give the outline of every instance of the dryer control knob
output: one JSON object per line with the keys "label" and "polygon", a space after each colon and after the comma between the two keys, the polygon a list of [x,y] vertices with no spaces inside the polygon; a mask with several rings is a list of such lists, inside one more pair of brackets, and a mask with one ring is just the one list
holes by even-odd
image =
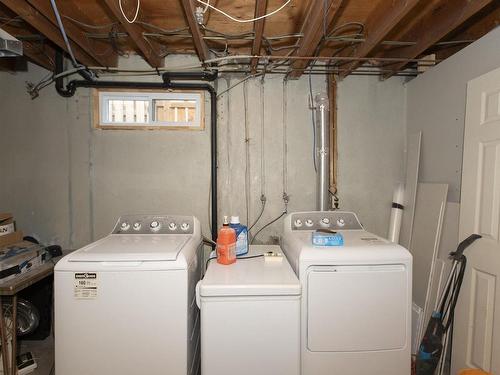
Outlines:
{"label": "dryer control knob", "polygon": [[345,223],[344,219],[340,218],[341,219],[338,219],[336,223],[338,225],[336,226],[342,227],[346,224]]}
{"label": "dryer control knob", "polygon": [[296,219],[294,223],[295,227],[302,227],[303,223],[302,220],[298,219]]}
{"label": "dryer control knob", "polygon": [[130,230],[130,224],[127,222],[122,222],[120,228],[122,229],[120,230],[127,231],[129,228]]}
{"label": "dryer control knob", "polygon": [[156,231],[160,230],[161,226],[160,222],[156,220],[155,220],[150,223],[150,228],[151,230],[156,232]]}
{"label": "dryer control knob", "polygon": [[324,226],[329,226],[330,222],[330,219],[326,217],[321,220],[321,225]]}
{"label": "dryer control knob", "polygon": [[307,219],[305,222],[305,224],[307,227],[311,227],[315,224],[314,223],[311,219]]}
{"label": "dryer control knob", "polygon": [[189,224],[184,222],[185,223],[182,223],[180,227],[182,231],[187,231],[189,228],[190,227]]}
{"label": "dryer control knob", "polygon": [[137,231],[141,229],[141,223],[139,222],[135,222],[133,225],[133,229]]}
{"label": "dryer control knob", "polygon": [[169,230],[173,231],[177,229],[177,224],[174,222],[170,222],[168,228],[169,226]]}

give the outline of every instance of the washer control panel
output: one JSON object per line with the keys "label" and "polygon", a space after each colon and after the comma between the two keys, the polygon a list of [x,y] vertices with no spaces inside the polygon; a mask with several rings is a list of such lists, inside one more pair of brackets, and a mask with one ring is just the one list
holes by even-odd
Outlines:
{"label": "washer control panel", "polygon": [[291,219],[291,230],[310,230],[327,229],[335,231],[338,230],[350,230],[363,229],[363,228],[355,214],[351,212],[337,211],[326,212],[305,212],[292,214]]}
{"label": "washer control panel", "polygon": [[193,234],[194,220],[192,216],[157,215],[128,215],[120,217],[112,233],[115,234]]}

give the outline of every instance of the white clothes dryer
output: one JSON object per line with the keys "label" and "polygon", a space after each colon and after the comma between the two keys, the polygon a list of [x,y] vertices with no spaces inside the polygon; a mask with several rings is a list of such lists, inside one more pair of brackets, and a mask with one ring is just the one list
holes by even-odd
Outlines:
{"label": "white clothes dryer", "polygon": [[[412,257],[406,249],[364,230],[355,213],[338,211],[318,212],[293,212],[285,218],[282,247],[302,285],[301,334],[301,359],[302,375],[370,375],[374,374],[395,375],[410,375],[411,346]],[[313,231],[336,232],[343,237],[343,246],[313,246],[312,241]]]}

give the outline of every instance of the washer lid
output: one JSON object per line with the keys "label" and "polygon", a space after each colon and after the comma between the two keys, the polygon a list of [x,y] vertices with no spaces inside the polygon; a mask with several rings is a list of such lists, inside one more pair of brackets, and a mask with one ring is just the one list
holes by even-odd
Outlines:
{"label": "washer lid", "polygon": [[69,255],[69,262],[122,262],[155,261],[175,261],[181,250],[191,237],[190,235],[177,235],[173,234],[167,235],[149,235],[110,235],[79,250]]}
{"label": "washer lid", "polygon": [[[231,265],[222,265],[213,260],[210,263],[204,278],[199,285],[199,292],[201,297],[215,297],[256,296],[272,296],[301,295],[301,290],[300,283],[290,266],[284,254],[281,262],[277,261],[265,261],[264,257],[249,259],[240,259]],[[257,245],[255,246],[250,246],[250,250],[247,256],[257,255],[269,251],[281,252],[280,246],[273,246]]]}

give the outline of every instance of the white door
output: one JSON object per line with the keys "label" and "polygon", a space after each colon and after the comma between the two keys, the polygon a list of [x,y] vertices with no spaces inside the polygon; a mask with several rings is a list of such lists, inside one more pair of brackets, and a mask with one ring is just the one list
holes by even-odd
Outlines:
{"label": "white door", "polygon": [[500,68],[469,82],[467,92],[461,202],[460,225],[460,241],[472,233],[477,233],[484,236],[465,251],[468,262],[464,281],[456,312],[453,352],[452,374],[463,368],[477,368],[500,375],[500,241],[499,237],[500,205]]}

